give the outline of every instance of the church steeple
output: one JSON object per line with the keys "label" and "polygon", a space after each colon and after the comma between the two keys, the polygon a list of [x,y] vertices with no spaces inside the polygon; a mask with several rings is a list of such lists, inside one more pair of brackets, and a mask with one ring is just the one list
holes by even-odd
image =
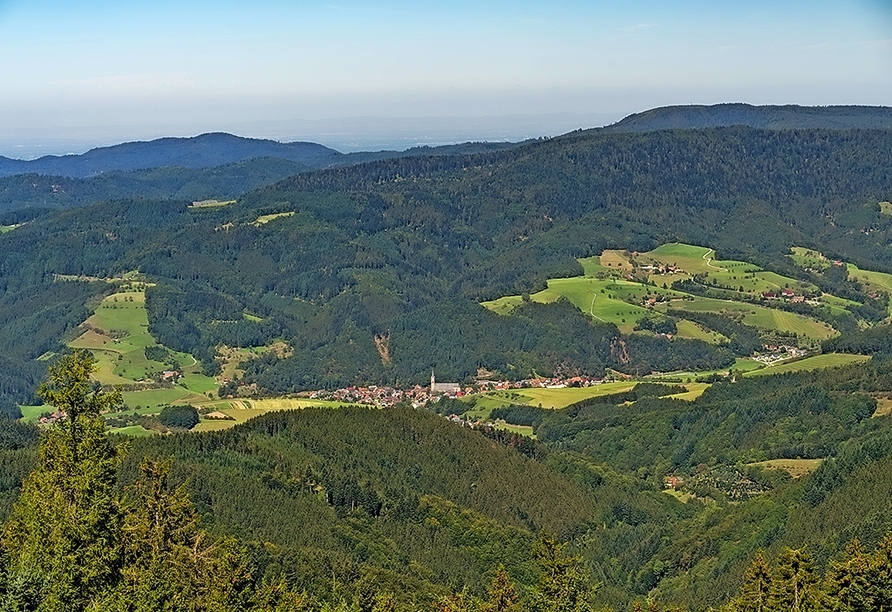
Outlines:
{"label": "church steeple", "polygon": [[430,387],[431,393],[435,393],[436,386],[435,375],[433,370],[433,368],[431,372]]}

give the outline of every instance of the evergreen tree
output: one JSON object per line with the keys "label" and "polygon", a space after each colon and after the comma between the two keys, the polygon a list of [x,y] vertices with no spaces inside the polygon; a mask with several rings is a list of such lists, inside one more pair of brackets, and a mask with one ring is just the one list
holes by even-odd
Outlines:
{"label": "evergreen tree", "polygon": [[4,543],[9,555],[9,588],[32,603],[22,602],[30,610],[34,601],[40,601],[39,610],[77,611],[84,609],[94,596],[115,583],[122,565],[121,539],[123,515],[115,488],[120,453],[109,442],[100,412],[121,405],[121,393],[105,391],[89,380],[95,364],[92,354],[86,351],[77,351],[62,358],[49,371],[49,382],[40,387],[39,394],[43,400],[65,414],[65,418],[53,425],[41,440],[38,467],[25,481],[11,520],[4,533]]}
{"label": "evergreen tree", "polygon": [[65,418],[53,425],[40,442],[38,467],[25,481],[0,547],[0,611],[75,612],[239,611],[262,610],[289,612],[306,609],[305,599],[280,582],[256,582],[244,550],[233,539],[211,540],[198,524],[198,517],[183,487],[168,488],[169,462],[144,461],[142,468],[143,479],[135,486],[136,496],[125,506],[116,490],[117,472],[121,452],[110,444],[100,413],[121,404],[120,392],[108,392],[89,380],[96,362],[88,351],[75,351],[49,369],[49,382],[39,389],[44,400],[65,414]]}
{"label": "evergreen tree", "polygon": [[516,612],[520,609],[518,602],[518,596],[510,577],[502,564],[499,566],[489,588],[489,599],[481,608],[481,612]]}
{"label": "evergreen tree", "polygon": [[844,558],[832,564],[827,573],[826,581],[828,594],[832,602],[832,609],[844,612],[892,611],[892,534],[887,536],[873,555],[864,552],[859,542],[855,539],[847,548]]}
{"label": "evergreen tree", "polygon": [[772,581],[771,570],[763,555],[762,551],[758,551],[746,572],[744,578],[745,582],[741,588],[741,594],[732,602],[731,609],[737,612],[766,612],[770,610],[769,606]]}
{"label": "evergreen tree", "polygon": [[796,549],[784,548],[779,556],[774,576],[772,581],[770,610],[781,612],[808,612],[821,609],[821,594],[811,558],[809,554],[803,549]]}
{"label": "evergreen tree", "polygon": [[589,600],[591,592],[579,558],[565,554],[566,543],[558,543],[555,539],[542,535],[534,544],[533,553],[540,569],[540,579],[531,594],[529,609],[533,612],[586,612],[592,610]]}
{"label": "evergreen tree", "polygon": [[854,540],[847,548],[844,559],[832,564],[827,573],[827,589],[830,596],[835,602],[834,608],[850,612],[866,612],[870,610],[875,610],[871,596],[870,571],[870,557],[864,553],[858,540]]}

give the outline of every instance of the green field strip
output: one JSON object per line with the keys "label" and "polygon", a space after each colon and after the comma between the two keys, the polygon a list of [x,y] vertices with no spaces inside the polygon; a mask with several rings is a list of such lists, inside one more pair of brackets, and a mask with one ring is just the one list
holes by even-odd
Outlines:
{"label": "green field strip", "polygon": [[255,221],[250,224],[258,227],[266,224],[276,219],[281,218],[290,217],[295,215],[294,210],[289,212],[283,212],[264,215],[259,216]]}
{"label": "green field strip", "polygon": [[804,268],[810,268],[816,270],[822,270],[833,264],[823,254],[817,251],[803,247],[791,247],[792,254],[789,256],[797,266]]}
{"label": "green field strip", "polygon": [[43,405],[31,406],[33,405],[19,405],[19,408],[22,414],[21,420],[30,423],[36,423],[40,415],[46,412],[52,412],[53,410],[51,406]]}
{"label": "green field strip", "polygon": [[209,419],[200,421],[191,431],[197,433],[209,431],[219,431],[231,428],[238,423],[236,422],[222,419],[212,420]]}
{"label": "green field strip", "polygon": [[640,259],[644,260],[649,259],[665,265],[676,265],[688,274],[706,273],[716,270],[709,265],[709,259],[714,253],[712,248],[676,243],[662,245],[651,251],[640,255]]}
{"label": "green field strip", "polygon": [[532,426],[515,425],[502,421],[500,421],[495,424],[495,429],[501,430],[535,439],[536,437]]}
{"label": "green field strip", "polygon": [[488,309],[498,314],[507,315],[511,313],[516,307],[522,303],[522,299],[521,296],[505,296],[492,301],[482,302],[482,305]]}
{"label": "green field strip", "polygon": [[219,387],[215,379],[198,373],[186,373],[181,377],[179,382],[183,384],[185,388],[194,393],[200,394],[215,393]]}
{"label": "green field strip", "polygon": [[693,401],[701,396],[711,385],[710,383],[685,383],[684,386],[687,390],[686,392],[665,396],[667,398],[684,400],[685,401]]}
{"label": "green field strip", "polygon": [[831,367],[837,367],[857,363],[863,363],[871,358],[867,356],[835,353],[828,353],[799,360],[766,367],[762,369],[745,373],[744,376],[757,376],[777,374],[781,374],[787,372],[806,371]]}
{"label": "green field strip", "polygon": [[[853,264],[847,264],[850,279],[859,280],[887,294],[892,298],[892,274],[866,270],[862,270]],[[892,299],[890,299],[889,306],[889,314],[892,315]]]}
{"label": "green field strip", "polygon": [[742,358],[736,358],[734,365],[730,369],[743,373],[750,372],[764,368],[764,364],[749,357],[744,357]]}
{"label": "green field strip", "polygon": [[134,437],[149,437],[159,435],[159,432],[145,429],[140,425],[133,425],[129,426],[116,428],[109,428],[109,433],[115,434],[119,434]]}
{"label": "green field strip", "polygon": [[197,394],[182,387],[176,386],[171,388],[153,389],[149,389],[137,391],[127,391],[123,392],[124,401],[127,406],[131,408],[138,406],[158,408],[163,405],[177,403],[194,403],[208,400],[205,396]]}
{"label": "green field strip", "polygon": [[676,321],[677,329],[677,337],[686,339],[701,340],[714,344],[724,343],[728,341],[727,337],[706,327],[701,324],[684,319],[680,319]]}
{"label": "green field strip", "polygon": [[600,260],[600,256],[592,256],[592,257],[577,259],[583,268],[583,274],[587,277],[594,277],[599,274],[607,274],[616,273],[615,269],[607,267],[601,264]]}
{"label": "green field strip", "polygon": [[743,323],[764,329],[795,333],[812,340],[824,340],[836,334],[835,330],[827,324],[796,313],[778,310],[758,305],[711,298],[696,297],[692,300],[678,300],[656,306],[661,310],[667,308],[682,310],[719,313],[724,312],[743,313]]}
{"label": "green field strip", "polygon": [[468,413],[477,418],[487,418],[493,409],[515,405],[539,407],[546,409],[562,409],[574,403],[595,397],[632,390],[637,382],[633,381],[614,381],[586,387],[540,388],[524,388],[495,391],[491,391],[469,398],[474,402],[475,408]]}
{"label": "green field strip", "polygon": [[821,463],[822,459],[776,459],[747,464],[747,465],[769,469],[782,470],[787,472],[795,479],[809,474],[815,470]]}

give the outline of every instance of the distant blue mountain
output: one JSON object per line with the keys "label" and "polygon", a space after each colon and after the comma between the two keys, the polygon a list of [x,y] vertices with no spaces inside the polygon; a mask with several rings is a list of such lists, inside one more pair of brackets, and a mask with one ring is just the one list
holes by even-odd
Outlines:
{"label": "distant blue mountain", "polygon": [[739,126],[766,129],[892,129],[892,108],[876,106],[803,106],[794,105],[772,106],[757,106],[741,103],[727,103],[714,105],[689,105],[660,107],[631,115],[612,125],[600,129],[599,132],[643,132],[672,129],[692,129]]}
{"label": "distant blue mountain", "polygon": [[114,171],[127,171],[175,166],[194,169],[215,167],[261,157],[282,159],[311,167],[322,167],[338,161],[344,154],[316,143],[302,142],[282,143],[270,140],[245,138],[223,133],[209,133],[189,138],[163,138],[151,141],[133,142],[93,149],[80,155],[48,156],[28,161],[11,159],[0,156],[0,177],[28,173],[75,178],[86,178]]}

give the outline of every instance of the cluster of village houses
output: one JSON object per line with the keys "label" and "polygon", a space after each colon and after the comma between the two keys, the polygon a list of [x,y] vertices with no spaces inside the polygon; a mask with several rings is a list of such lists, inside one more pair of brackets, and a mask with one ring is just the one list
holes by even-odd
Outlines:
{"label": "cluster of village houses", "polygon": [[769,352],[760,355],[754,356],[753,359],[767,365],[772,365],[780,362],[807,356],[810,353],[806,350],[795,347],[783,345],[769,345],[764,348]]}
{"label": "cluster of village houses", "polygon": [[61,420],[65,418],[65,413],[61,411],[58,411],[51,414],[42,416],[37,420],[41,424],[49,424]]}
{"label": "cluster of village houses", "polygon": [[417,408],[442,397],[460,398],[472,394],[495,390],[501,390],[531,388],[548,388],[585,387],[599,384],[604,381],[599,378],[580,376],[568,378],[547,378],[527,379],[516,381],[499,381],[481,380],[472,385],[461,385],[457,383],[448,383],[436,382],[432,375],[431,386],[416,385],[407,389],[401,389],[383,386],[353,386],[332,391],[321,390],[302,394],[312,399],[339,401],[350,403],[365,404],[388,407],[407,401]]}
{"label": "cluster of village houses", "polygon": [[[785,288],[777,292],[766,292],[762,293],[762,297],[769,299],[787,299],[794,303],[799,303],[806,302],[805,296],[796,294],[792,289]],[[808,303],[812,305],[817,305],[820,303],[816,300],[808,300]]]}

